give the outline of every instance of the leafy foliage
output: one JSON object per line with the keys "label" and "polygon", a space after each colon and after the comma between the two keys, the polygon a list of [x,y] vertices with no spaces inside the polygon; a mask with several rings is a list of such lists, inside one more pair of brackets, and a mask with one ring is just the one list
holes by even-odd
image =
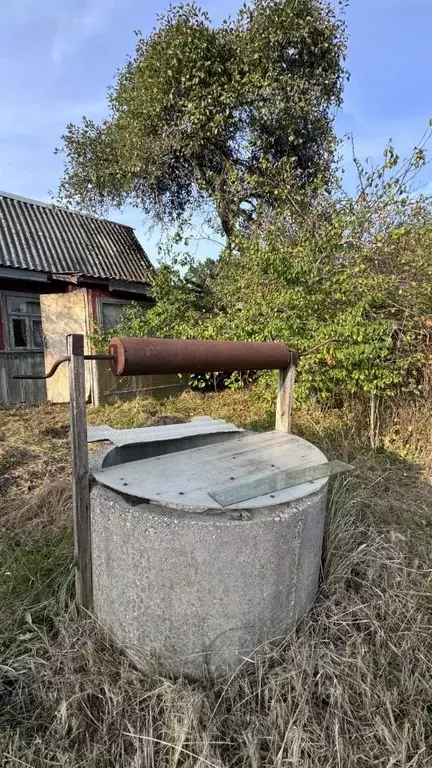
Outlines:
{"label": "leafy foliage", "polygon": [[279,189],[285,185],[302,189],[328,180],[335,147],[332,109],[340,104],[344,75],[345,29],[332,4],[324,0],[253,0],[242,7],[236,18],[214,28],[207,14],[193,4],[178,5],[159,18],[159,25],[148,37],[139,37],[134,57],[120,70],[114,87],[109,92],[110,117],[99,125],[85,117],[80,126],[69,125],[63,138],[67,160],[59,197],[67,202],[93,209],[111,205],[119,206],[128,200],[158,220],[171,223],[209,203],[217,213],[218,225],[230,241],[239,223],[250,230],[260,210],[278,204]]}
{"label": "leafy foliage", "polygon": [[426,160],[424,146],[428,136],[407,161],[400,161],[390,143],[385,151],[382,165],[376,168],[356,161],[359,172],[359,192],[350,198],[341,189],[337,195],[322,193],[307,218],[287,206],[262,221],[258,239],[239,234],[234,249],[226,249],[217,262],[196,266],[185,257],[164,264],[156,276],[154,287],[156,307],[143,315],[135,309],[131,309],[121,332],[130,334],[256,340],[283,340],[301,352],[322,345],[301,360],[297,397],[304,401],[312,395],[322,400],[343,401],[349,394],[386,395],[421,392],[429,386],[432,320],[432,224],[430,200],[413,193],[413,182]]}

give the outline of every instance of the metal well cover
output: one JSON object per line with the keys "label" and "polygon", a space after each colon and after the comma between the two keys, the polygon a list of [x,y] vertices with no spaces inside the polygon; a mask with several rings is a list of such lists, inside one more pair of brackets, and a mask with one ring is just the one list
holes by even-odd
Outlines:
{"label": "metal well cover", "polygon": [[162,425],[162,426],[125,429],[116,429],[107,425],[91,426],[87,427],[87,442],[109,441],[118,446],[139,443],[155,442],[191,437],[195,435],[199,435],[232,432],[244,432],[240,428],[221,419],[216,419],[206,416],[194,417],[191,421],[183,423]]}
{"label": "metal well cover", "polygon": [[[261,481],[273,473],[309,468],[328,463],[325,455],[316,447],[297,436],[277,431],[261,434],[241,432],[222,442],[107,467],[94,473],[95,480],[121,493],[152,502],[179,509],[198,510],[223,507],[244,509],[284,503],[310,495],[320,489],[327,481],[327,477],[322,477],[271,492],[255,493]],[[217,489],[246,483],[251,484],[255,494],[254,498],[227,505],[219,503],[212,495]]]}

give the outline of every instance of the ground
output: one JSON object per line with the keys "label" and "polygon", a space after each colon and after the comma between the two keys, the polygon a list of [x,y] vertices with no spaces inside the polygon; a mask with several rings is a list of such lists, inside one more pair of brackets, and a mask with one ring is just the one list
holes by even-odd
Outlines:
{"label": "ground", "polygon": [[[382,422],[382,447],[374,452],[368,446],[367,421],[361,409],[295,412],[294,430],[319,445],[330,457],[353,462],[356,471],[333,480],[328,509],[322,587],[312,613],[280,648],[270,650],[255,666],[242,668],[229,680],[199,683],[163,678],[155,663],[144,673],[136,671],[90,618],[77,618],[73,598],[71,509],[67,406],[48,405],[0,411],[0,605],[0,766],[124,767],[177,766],[336,768],[415,768],[432,765],[432,642],[431,537],[432,527],[430,406],[392,407]],[[143,400],[88,410],[88,422],[118,427],[137,426],[201,414],[215,415],[256,430],[272,426],[271,405],[254,391],[204,395],[190,393],[162,402]]]}

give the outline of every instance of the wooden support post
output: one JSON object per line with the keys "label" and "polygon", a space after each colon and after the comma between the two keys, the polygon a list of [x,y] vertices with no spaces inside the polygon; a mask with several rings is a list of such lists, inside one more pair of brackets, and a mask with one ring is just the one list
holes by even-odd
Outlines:
{"label": "wooden support post", "polygon": [[92,604],[91,532],[90,519],[89,485],[86,408],[84,347],[84,336],[79,334],[72,334],[67,337],[68,353],[70,357],[69,371],[72,471],[75,554],[75,570],[76,598],[78,607],[87,610],[91,610]]}
{"label": "wooden support post", "polygon": [[293,398],[295,375],[295,364],[293,360],[288,367],[279,370],[279,376],[277,400],[276,411],[276,419],[275,428],[276,430],[289,433],[291,429],[292,416]]}

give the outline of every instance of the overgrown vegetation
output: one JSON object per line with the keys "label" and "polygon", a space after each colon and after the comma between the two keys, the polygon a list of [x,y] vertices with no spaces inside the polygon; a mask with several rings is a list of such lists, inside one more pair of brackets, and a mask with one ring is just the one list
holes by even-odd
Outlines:
{"label": "overgrown vegetation", "polygon": [[378,405],[387,398],[427,397],[431,390],[432,266],[432,224],[430,200],[415,192],[418,176],[425,164],[430,129],[408,160],[399,159],[392,145],[388,146],[381,166],[363,165],[356,159],[360,182],[356,196],[347,196],[341,189],[317,196],[313,208],[294,210],[282,191],[277,215],[267,214],[256,237],[237,233],[236,247],[224,250],[218,260],[198,264],[185,253],[162,264],[155,277],[153,289],[157,305],[145,313],[136,308],[127,312],[118,334],[261,340],[282,340],[302,352],[313,351],[301,360],[296,390],[297,403],[303,406],[312,401],[349,405],[356,398],[371,401],[371,440],[377,444]]}
{"label": "overgrown vegetation", "polygon": [[[233,20],[216,28],[194,4],[173,7],[148,37],[139,39],[135,58],[128,62],[110,93],[111,118],[99,126],[87,121],[80,127],[70,126],[64,138],[67,161],[61,191],[70,202],[90,207],[127,200],[178,229],[154,278],[153,293],[157,303],[151,310],[128,313],[118,332],[125,335],[282,340],[302,351],[315,350],[301,361],[296,397],[303,406],[312,399],[339,405],[354,396],[370,400],[370,440],[376,445],[379,406],[385,397],[426,395],[430,392],[432,307],[431,200],[418,192],[419,173],[425,165],[430,128],[408,158],[401,159],[390,141],[381,164],[364,163],[352,153],[358,177],[357,190],[344,191],[335,154],[332,108],[341,104],[346,37],[343,17],[322,0],[251,0]],[[218,218],[209,224],[226,235],[226,245],[217,259],[198,263],[188,252],[190,212],[206,220],[201,201],[211,202]]]}
{"label": "overgrown vegetation", "polygon": [[[255,665],[241,668],[230,680],[198,684],[162,678],[156,666],[137,672],[92,619],[78,619],[73,606],[72,547],[69,486],[67,405],[0,411],[0,428],[3,441],[0,502],[1,550],[0,604],[0,751],[4,768],[52,766],[101,768],[159,766],[191,768],[198,765],[273,768],[287,764],[309,768],[389,768],[425,768],[430,762],[432,725],[430,706],[432,632],[430,459],[432,455],[429,408],[414,404],[409,411],[402,409],[389,413],[382,427],[387,450],[370,451],[364,415],[359,408],[344,412],[315,410],[295,411],[295,429],[322,447],[328,455],[354,461],[357,470],[333,483],[328,509],[323,585],[312,613],[281,647],[273,648]],[[269,428],[273,414],[253,390],[226,392],[210,396],[189,393],[160,403],[149,399],[88,410],[89,421],[118,427],[143,425],[163,416],[187,418],[203,412],[255,428]]]}

